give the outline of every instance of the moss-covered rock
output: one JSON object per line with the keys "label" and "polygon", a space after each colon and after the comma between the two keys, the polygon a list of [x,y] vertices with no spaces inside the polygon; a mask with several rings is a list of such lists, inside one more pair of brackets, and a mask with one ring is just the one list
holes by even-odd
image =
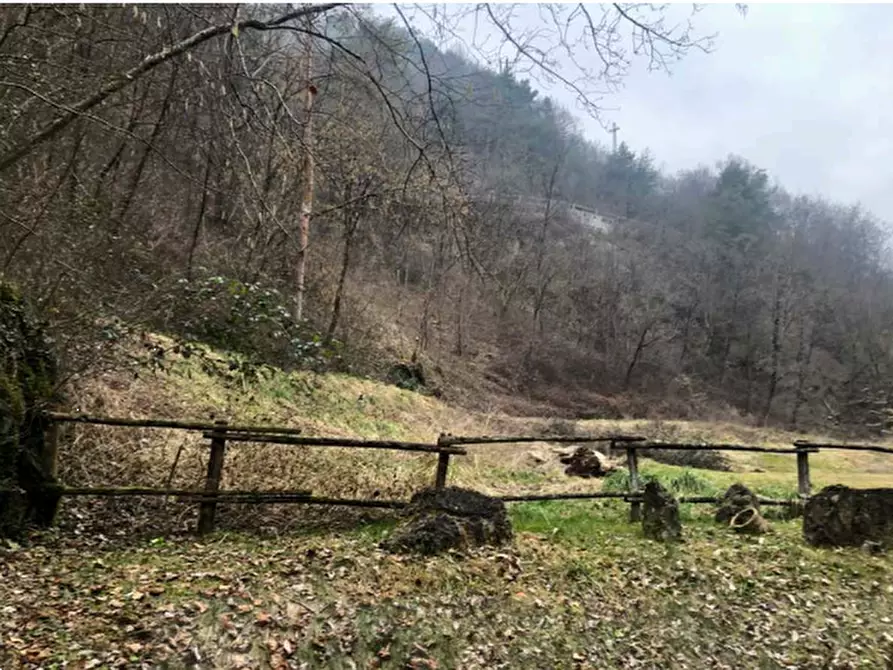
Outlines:
{"label": "moss-covered rock", "polygon": [[674,496],[657,481],[650,481],[645,485],[644,494],[644,510],[642,518],[643,535],[647,538],[663,542],[682,542],[682,530],[679,515],[679,506]]}
{"label": "moss-covered rock", "polygon": [[33,311],[15,287],[0,280],[0,536],[17,536],[30,520],[44,526],[51,524],[58,502],[58,495],[51,491],[55,482],[51,473],[46,470],[47,450],[44,436],[46,427],[42,412],[53,402],[58,376],[58,369],[51,342]]}
{"label": "moss-covered rock", "polygon": [[512,540],[512,528],[504,503],[499,500],[474,491],[455,487],[431,488],[416,493],[404,511],[406,519],[381,546],[385,549],[397,553],[416,553],[426,555],[433,555],[453,549],[463,551],[476,546],[502,544]]}

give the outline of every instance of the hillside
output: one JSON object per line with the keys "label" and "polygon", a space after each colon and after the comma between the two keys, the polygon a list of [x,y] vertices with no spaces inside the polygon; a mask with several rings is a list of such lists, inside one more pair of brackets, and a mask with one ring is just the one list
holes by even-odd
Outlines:
{"label": "hillside", "polygon": [[[567,418],[731,419],[788,428],[883,435],[890,421],[892,294],[884,224],[862,209],[789,194],[764,171],[737,156],[675,175],[662,174],[645,147],[607,150],[582,138],[573,115],[536,90],[528,75],[544,68],[522,50],[491,68],[482,51],[441,48],[405,15],[387,21],[359,6],[286,10],[274,5],[247,8],[241,33],[225,8],[86,7],[35,10],[9,5],[0,10],[2,97],[0,112],[0,272],[23,288],[48,316],[68,374],[90,375],[122,333],[144,329],[240,351],[260,363],[386,377],[391,364],[412,358],[423,364],[433,390],[480,413],[492,407],[519,415],[552,413]],[[665,29],[660,8],[605,6],[599,35],[611,44],[642,34],[667,37],[652,43],[650,57],[680,57],[702,45],[694,32]],[[558,79],[587,82],[596,90],[617,85],[634,54],[611,50],[612,62]],[[469,9],[503,35],[502,47],[516,49],[509,8],[484,5]],[[585,32],[584,18],[569,5],[546,8]],[[582,206],[610,224],[596,229],[576,214]],[[435,21],[447,34],[459,16],[447,14]],[[584,108],[597,115],[599,107],[580,89]],[[38,53],[30,68],[18,66]]]}
{"label": "hillside", "polygon": [[[393,524],[390,512],[357,514],[336,507],[323,513],[303,506],[227,510],[217,534],[199,542],[192,536],[193,510],[176,502],[112,502],[72,498],[64,502],[57,530],[32,535],[24,546],[9,542],[0,546],[0,665],[4,668],[68,667],[271,668],[397,668],[814,667],[885,667],[893,657],[888,621],[893,615],[893,566],[887,557],[869,556],[858,550],[815,550],[802,543],[799,520],[772,519],[773,533],[762,537],[739,536],[712,523],[710,506],[683,505],[685,544],[670,548],[642,539],[639,527],[628,523],[626,505],[613,501],[519,503],[510,505],[516,536],[511,546],[424,559],[397,558],[376,548]],[[117,415],[191,417],[290,423],[317,434],[431,440],[438,432],[587,431],[631,430],[652,436],[786,444],[794,435],[733,424],[673,422],[571,422],[468,412],[423,395],[355,377],[267,369],[252,379],[232,372],[228,356],[208,350],[206,356],[170,357],[163,371],[110,372],[79,387],[80,410]],[[229,450],[224,487],[310,486],[319,494],[401,496],[430,481],[432,457],[243,445]],[[68,485],[109,483],[157,485],[168,479],[191,487],[202,480],[206,451],[178,432],[68,426],[62,438],[61,475]],[[475,448],[453,466],[453,481],[493,492],[596,490],[609,480],[571,480],[555,462],[535,463],[527,457],[531,450],[548,453],[548,444]],[[642,471],[683,493],[709,493],[740,479],[767,495],[787,496],[796,482],[790,458],[759,454],[735,458],[732,473],[694,470],[644,461]],[[855,454],[842,457],[824,453],[813,459],[813,477],[818,485],[842,481],[861,486],[891,483],[893,459]]]}
{"label": "hillside", "polygon": [[[796,439],[823,440],[822,434],[789,433],[728,422],[605,420],[573,421],[538,416],[520,417],[498,412],[473,412],[435,398],[371,380],[331,373],[287,372],[271,367],[243,370],[234,367],[232,354],[205,348],[185,356],[171,352],[161,368],[109,372],[77,387],[78,411],[98,415],[199,419],[226,418],[233,423],[295,426],[309,435],[433,442],[442,431],[456,435],[529,434],[555,435],[594,434],[634,434],[665,441],[728,442],[787,447]],[[321,448],[291,448],[274,445],[243,445],[229,449],[222,487],[233,489],[307,489],[322,497],[404,499],[433,481],[435,457],[426,454]],[[130,486],[194,488],[204,485],[207,449],[199,434],[180,431],[71,425],[64,428],[59,475],[68,486]],[[567,477],[549,443],[472,446],[468,456],[453,458],[449,482],[500,495],[600,490],[601,481]],[[694,494],[719,494],[734,481],[742,481],[765,496],[786,498],[796,493],[796,466],[790,457],[770,454],[730,453],[730,472],[700,470],[644,460],[642,475],[690,482]],[[893,461],[883,454],[826,451],[811,457],[812,481],[816,487],[839,483],[862,487],[890,485]],[[127,508],[143,534],[165,529],[190,529],[192,511],[175,504],[96,501],[89,503],[92,510]],[[270,528],[299,527],[311,512],[292,519],[290,506],[269,513]],[[248,505],[233,518],[234,528],[255,526],[268,512]],[[170,346],[170,340],[155,335],[151,341],[158,347]],[[104,512],[96,522],[107,522]],[[137,530],[120,530],[125,536]]]}
{"label": "hillside", "polygon": [[[456,668],[893,668],[893,562],[879,548],[819,550],[806,545],[796,513],[796,468],[791,454],[648,451],[639,473],[677,495],[715,498],[737,481],[763,495],[771,533],[749,537],[714,522],[712,504],[682,503],[683,544],[647,542],[622,498],[631,478],[622,463],[603,479],[570,478],[559,461],[555,438],[622,432],[657,439],[789,446],[795,439],[867,439],[888,445],[893,424],[893,286],[886,224],[860,208],[793,194],[741,156],[671,175],[660,172],[646,148],[621,144],[610,151],[583,138],[574,115],[534,88],[537,77],[559,82],[596,118],[633,63],[660,67],[710,45],[693,23],[666,21],[667,9],[650,5],[542,5],[535,35],[516,21],[512,5],[392,6],[389,20],[364,5],[1,5],[0,22],[0,341],[0,519],[12,519],[0,543],[0,669],[222,668],[446,670]],[[615,498],[505,503],[516,535],[504,546],[423,557],[385,553],[380,544],[396,528],[398,504],[434,481],[434,454],[242,441],[228,434],[220,485],[227,492],[301,490],[342,500],[262,505],[220,500],[212,532],[196,536],[197,505],[182,495],[215,480],[204,435],[180,430],[46,423],[46,408],[87,414],[290,425],[306,435],[432,441],[440,434],[533,434],[538,443],[476,446],[450,457],[448,482],[486,494],[611,493]],[[809,456],[813,486],[890,487],[893,477],[890,455],[826,450]],[[164,495],[97,496],[98,486],[164,488]],[[378,507],[346,506],[344,498],[372,499]],[[572,67],[555,66],[559,55],[572,52]],[[53,521],[59,486],[68,488]]]}

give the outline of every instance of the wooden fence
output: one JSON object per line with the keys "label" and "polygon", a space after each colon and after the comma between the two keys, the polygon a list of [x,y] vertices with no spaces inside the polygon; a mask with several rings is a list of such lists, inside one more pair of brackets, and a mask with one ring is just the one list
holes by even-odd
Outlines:
{"label": "wooden fence", "polygon": [[[639,453],[657,449],[685,451],[700,450],[789,454],[796,457],[799,497],[806,500],[810,494],[809,454],[825,449],[841,449],[893,454],[893,447],[795,441],[792,448],[785,448],[732,444],[701,444],[649,441],[646,437],[625,435],[561,436],[456,436],[442,434],[434,444],[411,442],[303,436],[301,429],[291,427],[231,425],[226,421],[207,422],[101,417],[79,414],[47,413],[47,457],[45,464],[49,472],[55,474],[59,424],[72,423],[136,428],[175,429],[198,432],[208,441],[209,455],[204,487],[196,490],[188,489],[108,487],[57,487],[56,492],[64,496],[162,496],[199,504],[198,533],[205,534],[214,530],[217,503],[265,504],[286,503],[398,509],[406,505],[406,501],[318,497],[306,490],[266,491],[220,490],[227,446],[233,443],[257,443],[281,445],[395,450],[437,454],[434,484],[439,488],[446,486],[451,456],[467,455],[467,447],[484,445],[544,442],[581,445],[599,443],[606,445],[611,453],[619,449],[624,450],[629,474],[629,486],[627,492],[609,492],[525,495],[500,497],[505,502],[570,499],[622,499],[630,504],[630,521],[640,521],[642,496],[639,472]],[[679,502],[716,503],[717,498],[706,496],[683,496]],[[760,498],[761,505],[794,505],[797,501]]]}

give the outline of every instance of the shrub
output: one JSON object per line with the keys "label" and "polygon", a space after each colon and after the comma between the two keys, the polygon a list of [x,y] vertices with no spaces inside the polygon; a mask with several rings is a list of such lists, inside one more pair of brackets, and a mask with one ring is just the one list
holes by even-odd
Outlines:
{"label": "shrub", "polygon": [[719,451],[707,449],[699,450],[690,450],[653,449],[642,452],[643,457],[665,464],[692,468],[719,471],[730,471],[731,467],[727,457]]}
{"label": "shrub", "polygon": [[556,418],[551,420],[544,430],[549,436],[565,437],[572,437],[577,435],[577,426],[575,422],[560,418]]}
{"label": "shrub", "polygon": [[[644,488],[645,484],[652,481],[659,483],[667,489],[678,495],[712,495],[716,493],[716,488],[708,479],[690,470],[686,470],[673,478],[662,478],[657,475],[649,473],[640,473],[640,488]],[[608,492],[624,492],[629,491],[629,473],[625,469],[614,472],[603,480],[602,490]]]}
{"label": "shrub", "polygon": [[185,278],[179,279],[171,292],[168,311],[162,325],[166,330],[186,339],[196,341],[259,358],[265,362],[288,368],[309,368],[319,370],[336,366],[340,358],[340,342],[327,340],[306,321],[295,321],[280,291],[254,283],[246,283],[236,279],[215,275],[190,280]]}

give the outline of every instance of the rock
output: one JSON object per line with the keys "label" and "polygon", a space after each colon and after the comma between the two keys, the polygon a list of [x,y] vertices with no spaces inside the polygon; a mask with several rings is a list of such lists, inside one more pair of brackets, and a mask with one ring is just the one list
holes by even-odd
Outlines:
{"label": "rock", "polygon": [[678,503],[672,494],[663,487],[659,482],[651,481],[645,485],[643,497],[644,503],[642,522],[643,532],[646,538],[664,542],[678,542],[682,540],[681,526]]}
{"label": "rock", "polygon": [[456,487],[449,487],[441,489],[428,488],[415,494],[404,512],[406,518],[382,544],[382,548],[397,553],[437,554],[452,549],[463,550],[475,546],[504,544],[512,539],[512,528],[503,502],[480,493]]}
{"label": "rock", "polygon": [[603,477],[616,469],[609,461],[605,455],[588,446],[579,446],[572,454],[560,457],[560,461],[567,466],[564,473],[570,476],[577,476],[585,478],[598,477]]}
{"label": "rock", "polygon": [[873,541],[867,541],[862,544],[861,550],[868,555],[878,555],[884,553],[885,549],[884,545],[882,543]]}
{"label": "rock", "polygon": [[771,528],[769,524],[756,508],[752,507],[748,507],[740,511],[731,519],[729,524],[733,530],[739,533],[746,534],[762,534],[770,531]]}
{"label": "rock", "polygon": [[749,489],[744,485],[740,483],[736,483],[731,485],[724,495],[716,512],[714,518],[717,523],[729,524],[736,515],[749,508],[753,508],[758,514],[760,511],[760,505],[757,496]]}
{"label": "rock", "polygon": [[855,489],[840,485],[835,485],[823,489],[807,501],[804,511],[803,531],[806,542],[814,546],[862,546],[866,543],[877,543],[883,548],[893,546],[893,488]]}

